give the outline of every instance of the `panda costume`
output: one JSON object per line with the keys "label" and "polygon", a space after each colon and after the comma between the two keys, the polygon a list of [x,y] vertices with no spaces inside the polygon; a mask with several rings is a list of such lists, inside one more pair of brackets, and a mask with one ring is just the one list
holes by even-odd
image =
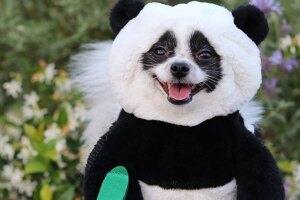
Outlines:
{"label": "panda costume", "polygon": [[268,32],[268,25],[263,13],[255,7],[250,5],[240,7],[231,12],[223,7],[208,3],[193,2],[171,6],[158,3],[151,3],[144,5],[140,0],[120,0],[112,10],[110,20],[112,28],[116,36],[115,41],[86,45],[88,51],[73,58],[78,68],[76,79],[90,104],[89,123],[84,134],[88,145],[93,147],[86,164],[84,183],[84,195],[86,200],[96,199],[103,180],[107,173],[116,166],[125,166],[129,175],[129,185],[126,200],[280,200],[284,200],[284,191],[280,173],[272,156],[263,143],[255,126],[260,118],[261,108],[252,99],[261,85],[261,60],[258,46],[265,38]]}

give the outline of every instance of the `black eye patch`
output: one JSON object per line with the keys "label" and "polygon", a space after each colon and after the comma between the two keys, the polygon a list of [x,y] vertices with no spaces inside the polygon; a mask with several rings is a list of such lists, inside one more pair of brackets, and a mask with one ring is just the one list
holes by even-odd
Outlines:
{"label": "black eye patch", "polygon": [[142,57],[141,62],[143,65],[143,69],[147,70],[155,66],[164,62],[165,61],[169,58],[175,55],[175,49],[177,45],[177,42],[174,33],[170,31],[167,31],[162,35],[156,43],[151,46],[150,50],[143,54]]}
{"label": "black eye patch", "polygon": [[194,60],[201,69],[205,72],[207,76],[207,80],[203,83],[205,88],[207,92],[212,92],[216,87],[218,83],[222,78],[222,70],[220,64],[221,66],[221,58],[217,53],[206,37],[200,32],[199,31],[195,31],[191,36],[190,41],[190,50]]}

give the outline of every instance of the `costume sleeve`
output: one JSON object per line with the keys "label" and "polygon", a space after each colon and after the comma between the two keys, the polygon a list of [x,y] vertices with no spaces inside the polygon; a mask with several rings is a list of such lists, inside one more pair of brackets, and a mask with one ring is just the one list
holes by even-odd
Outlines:
{"label": "costume sleeve", "polygon": [[236,139],[235,144],[235,155],[236,177],[238,190],[237,199],[240,200],[284,200],[285,198],[281,174],[278,168],[274,159],[271,154],[268,150],[263,143],[262,139],[257,137],[253,134],[246,130],[244,126],[240,123],[237,123],[234,129],[236,133],[235,134]]}
{"label": "costume sleeve", "polygon": [[134,126],[124,120],[121,120],[116,122],[110,130],[99,140],[90,154],[87,163],[85,171],[84,184],[84,196],[86,200],[95,200],[98,194],[102,183],[107,173],[115,167],[119,166],[123,166],[127,169],[129,176],[129,187],[126,200],[129,199],[140,199],[141,195],[140,189],[136,177],[133,159],[134,159],[134,147],[136,140],[132,139],[133,132],[135,131]]}

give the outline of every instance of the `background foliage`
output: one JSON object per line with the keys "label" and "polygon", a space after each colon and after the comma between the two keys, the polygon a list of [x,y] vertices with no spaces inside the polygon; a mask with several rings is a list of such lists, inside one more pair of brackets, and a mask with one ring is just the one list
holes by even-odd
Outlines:
{"label": "background foliage", "polygon": [[[109,0],[91,0],[87,1],[73,0],[30,0],[26,1],[14,0],[0,0],[0,134],[0,199],[81,199],[82,192],[81,187],[82,176],[78,169],[83,167],[81,160],[81,142],[80,135],[84,122],[85,106],[77,92],[72,87],[66,67],[70,56],[78,51],[79,46],[84,43],[102,40],[112,39],[113,35],[109,27],[108,16],[109,10],[115,1]],[[267,144],[276,158],[285,178],[285,185],[289,200],[300,200],[300,105],[300,71],[299,67],[300,49],[300,0],[281,0],[279,5],[277,0],[251,0],[250,2],[260,7],[265,13],[268,18],[271,30],[268,39],[261,45],[264,77],[263,87],[258,96],[259,100],[263,103],[266,109],[262,128]],[[219,0],[211,1],[225,6],[232,9],[239,5],[248,3],[248,0]],[[162,0],[159,2],[174,4],[182,2],[188,2],[188,0]]]}

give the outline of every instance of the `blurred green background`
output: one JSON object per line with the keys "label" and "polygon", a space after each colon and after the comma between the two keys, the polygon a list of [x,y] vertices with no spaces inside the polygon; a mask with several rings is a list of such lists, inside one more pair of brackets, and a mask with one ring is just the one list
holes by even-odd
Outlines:
{"label": "blurred green background", "polygon": [[[115,1],[111,0],[90,0],[86,1],[74,0],[0,0],[0,199],[40,199],[44,200],[59,199],[81,199],[82,193],[82,176],[80,172],[84,167],[82,160],[82,141],[80,137],[84,124],[84,115],[86,108],[80,94],[72,88],[67,66],[70,56],[78,52],[81,44],[113,39],[114,36],[110,30],[108,18],[110,10]],[[276,159],[285,178],[285,187],[289,200],[300,200],[300,194],[300,75],[299,63],[300,59],[300,0],[251,0],[250,3],[258,6],[264,11],[268,19],[271,30],[267,40],[261,45],[264,79],[262,87],[257,97],[265,107],[264,119],[261,125],[266,143]],[[246,0],[207,0],[231,9],[250,2]],[[188,2],[187,0],[161,0],[162,3],[174,4]]]}

